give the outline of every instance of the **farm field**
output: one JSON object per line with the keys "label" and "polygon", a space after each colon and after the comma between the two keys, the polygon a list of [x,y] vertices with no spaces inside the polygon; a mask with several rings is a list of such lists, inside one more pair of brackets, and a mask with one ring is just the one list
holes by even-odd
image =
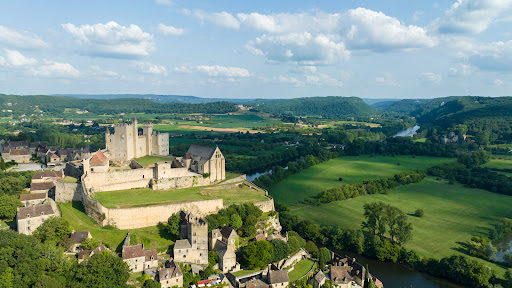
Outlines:
{"label": "farm field", "polygon": [[166,251],[174,242],[170,237],[166,237],[156,226],[127,230],[121,230],[114,227],[102,227],[85,214],[83,206],[81,202],[75,202],[71,203],[62,203],[59,205],[62,212],[63,219],[67,220],[75,231],[90,231],[92,237],[99,240],[112,249],[119,251],[128,232],[132,232],[131,238],[135,237],[145,244],[145,247],[157,249],[159,251]]}
{"label": "farm field", "polygon": [[499,159],[512,160],[512,155],[493,155],[495,154],[491,155],[491,158],[494,159]]}
{"label": "farm field", "polygon": [[112,208],[138,207],[145,206],[186,202],[198,200],[206,200],[222,198],[225,205],[237,204],[247,202],[256,202],[268,200],[262,192],[256,191],[245,186],[230,188],[218,188],[213,185],[208,187],[195,187],[183,189],[167,190],[153,190],[149,188],[145,188],[104,192],[100,192],[95,194],[94,198],[101,202],[105,207]]}
{"label": "farm field", "polygon": [[149,156],[145,156],[138,158],[133,159],[135,160],[141,165],[144,167],[147,167],[157,162],[171,161],[174,159],[170,157],[151,156],[147,155]]}
{"label": "farm field", "polygon": [[213,115],[210,121],[216,123],[207,124],[203,124],[193,123],[193,125],[198,126],[204,126],[222,128],[250,128],[266,126],[268,124],[278,123],[282,121],[275,119],[267,119],[254,114],[244,114],[242,115]]}
{"label": "farm field", "polygon": [[315,262],[309,259],[303,259],[294,266],[294,270],[288,273],[290,282],[291,283],[297,280],[308,272],[312,267],[315,263]]}
{"label": "farm field", "polygon": [[[374,156],[366,155],[364,156],[349,156],[336,158],[313,166],[299,173],[293,175],[278,183],[270,189],[271,196],[278,202],[288,205],[297,205],[306,197],[315,196],[320,191],[348,184],[352,184],[361,182],[366,179],[370,179],[390,177],[400,172],[427,168],[448,162],[455,161],[455,159],[423,156],[418,156],[414,158],[411,156]],[[338,181],[339,177],[343,177],[343,182]]]}
{"label": "farm field", "polygon": [[366,122],[354,121],[331,121],[324,123],[325,127],[334,127],[338,125],[363,125],[368,126],[373,128],[380,127],[381,127],[381,124],[375,123]]}
{"label": "farm field", "polygon": [[484,167],[501,169],[512,169],[512,160],[500,159],[491,159],[489,162],[481,166]]}
{"label": "farm field", "polygon": [[[337,225],[342,228],[353,229],[360,229],[363,218],[363,204],[371,202],[381,201],[398,207],[410,216],[409,219],[413,226],[413,239],[405,245],[408,249],[413,249],[421,255],[435,258],[439,258],[462,252],[458,251],[463,248],[460,243],[468,241],[472,236],[486,236],[492,223],[502,217],[512,218],[512,212],[510,208],[512,204],[512,197],[489,192],[484,190],[467,188],[460,184],[450,185],[444,180],[437,180],[432,177],[427,177],[423,182],[399,187],[390,190],[388,195],[380,194],[359,197],[347,200],[334,202],[318,206],[304,206],[292,208],[292,212],[304,219],[309,219],[321,225]],[[411,216],[418,207],[424,209],[425,214],[422,218]],[[494,268],[502,272],[496,265],[492,264]]]}

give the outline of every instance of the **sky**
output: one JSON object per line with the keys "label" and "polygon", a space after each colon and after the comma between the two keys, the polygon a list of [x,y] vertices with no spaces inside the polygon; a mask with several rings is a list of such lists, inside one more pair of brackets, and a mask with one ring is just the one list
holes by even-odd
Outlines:
{"label": "sky", "polygon": [[25,95],[34,94],[160,94],[231,98],[288,98],[318,96],[355,96],[365,98],[430,98],[456,95],[511,96],[512,80],[512,0],[390,1],[275,1],[117,0],[103,1],[49,1],[1,0],[0,5],[0,93]]}

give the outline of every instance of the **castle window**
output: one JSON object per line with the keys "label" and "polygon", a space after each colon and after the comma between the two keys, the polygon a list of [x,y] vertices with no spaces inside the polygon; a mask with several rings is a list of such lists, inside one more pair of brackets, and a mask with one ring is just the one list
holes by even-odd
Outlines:
{"label": "castle window", "polygon": [[44,211],[43,212],[42,210],[41,215],[44,216]]}
{"label": "castle window", "polygon": [[26,214],[26,218],[30,218],[30,214]]}

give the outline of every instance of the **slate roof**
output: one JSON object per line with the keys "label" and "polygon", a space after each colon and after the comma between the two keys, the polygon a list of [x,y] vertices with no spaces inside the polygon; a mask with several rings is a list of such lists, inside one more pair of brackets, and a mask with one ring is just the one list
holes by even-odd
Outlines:
{"label": "slate roof", "polygon": [[86,256],[91,256],[95,254],[99,254],[103,251],[107,250],[107,248],[102,244],[101,243],[98,247],[93,250],[83,250],[79,252],[77,256],[79,258],[77,259],[82,259]]}
{"label": "slate roof", "polygon": [[228,226],[223,226],[220,231],[222,235],[222,237],[226,239],[230,239],[231,236],[235,237],[237,236],[236,232],[232,228]]}
{"label": "slate roof", "polygon": [[156,249],[146,250],[144,250],[144,248],[142,244],[137,244],[139,245],[123,246],[122,256],[123,260],[128,259],[138,258],[141,257],[145,257],[145,261],[150,261],[152,256],[153,256],[154,259],[157,259],[157,253]]}
{"label": "slate roof", "polygon": [[288,271],[284,270],[277,270],[273,271],[270,271],[269,274],[269,280],[270,284],[284,283],[289,282],[289,280]]}
{"label": "slate roof", "polygon": [[54,182],[44,182],[40,183],[32,183],[30,189],[30,191],[50,190],[56,186]]}
{"label": "slate roof", "polygon": [[42,171],[36,172],[32,178],[32,179],[36,179],[51,178],[55,177],[56,178],[63,178],[64,176],[64,174],[62,170],[60,171]]}
{"label": "slate roof", "polygon": [[107,158],[101,151],[102,150],[98,150],[93,156],[90,161],[90,165],[93,166],[102,166],[106,164]]}
{"label": "slate roof", "polygon": [[[50,204],[51,203],[45,203],[43,204],[36,205],[25,207],[20,207],[18,210],[18,219],[20,220],[30,218],[32,218],[50,215],[54,215],[55,213],[52,208]],[[27,214],[31,216],[27,218]],[[42,216],[41,213],[45,213]]]}
{"label": "slate roof", "polygon": [[269,286],[268,284],[259,279],[253,279],[246,283],[246,288],[268,288]]}
{"label": "slate roof", "polygon": [[70,239],[71,239],[73,244],[81,244],[84,240],[88,238],[89,234],[89,231],[75,231],[71,234]]}
{"label": "slate roof", "polygon": [[173,260],[170,263],[169,267],[167,268],[160,269],[158,272],[158,276],[159,282],[164,281],[162,280],[178,277],[183,276],[181,269],[180,268],[178,264],[177,266]]}
{"label": "slate roof", "polygon": [[321,271],[320,271],[315,275],[315,279],[317,283],[321,283],[322,281],[326,279],[326,278],[325,274]]}
{"label": "slate roof", "polygon": [[335,284],[344,284],[354,280],[354,279],[351,275],[352,267],[350,266],[331,266],[331,273],[330,278],[331,276],[331,281]]}
{"label": "slate roof", "polygon": [[44,199],[48,196],[47,195],[46,193],[33,193],[27,194],[29,193],[25,193],[20,195],[20,201],[24,201],[40,199]]}
{"label": "slate roof", "polygon": [[195,145],[191,145],[188,150],[187,153],[190,153],[191,156],[193,156],[197,157],[198,156],[202,158],[206,158],[210,159],[214,152],[215,152],[216,148],[212,147],[203,146]]}
{"label": "slate roof", "polygon": [[176,240],[174,247],[174,249],[186,249],[191,248],[190,242],[189,241],[185,239],[180,239],[182,240]]}
{"label": "slate roof", "polygon": [[8,146],[11,147],[28,147],[28,145],[29,145],[27,141],[9,141]]}

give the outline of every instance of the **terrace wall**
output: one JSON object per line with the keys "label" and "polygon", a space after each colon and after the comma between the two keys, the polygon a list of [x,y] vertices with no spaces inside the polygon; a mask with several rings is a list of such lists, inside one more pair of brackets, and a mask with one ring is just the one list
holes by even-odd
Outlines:
{"label": "terrace wall", "polygon": [[152,190],[162,190],[179,189],[192,187],[199,186],[203,186],[211,184],[210,178],[204,178],[201,176],[181,176],[183,177],[178,177],[162,179],[153,179],[151,184]]}
{"label": "terrace wall", "polygon": [[55,201],[58,202],[82,201],[82,185],[79,183],[74,183],[56,182],[55,193]]}

